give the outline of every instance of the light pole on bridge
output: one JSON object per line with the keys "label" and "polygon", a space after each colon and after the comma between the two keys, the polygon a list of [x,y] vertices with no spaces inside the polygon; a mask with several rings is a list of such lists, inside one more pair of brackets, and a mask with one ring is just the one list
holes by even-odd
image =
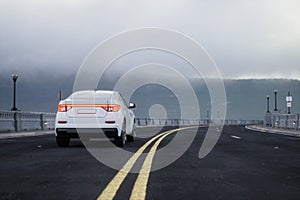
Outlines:
{"label": "light pole on bridge", "polygon": [[17,111],[16,102],[16,82],[18,78],[18,75],[14,74],[12,74],[13,84],[13,106],[11,110],[13,111]]}
{"label": "light pole on bridge", "polygon": [[274,111],[278,111],[277,104],[277,96],[278,90],[274,90],[275,102],[275,106]]}
{"label": "light pole on bridge", "polygon": [[267,113],[271,112],[269,110],[269,99],[270,99],[269,95],[265,98],[267,98]]}

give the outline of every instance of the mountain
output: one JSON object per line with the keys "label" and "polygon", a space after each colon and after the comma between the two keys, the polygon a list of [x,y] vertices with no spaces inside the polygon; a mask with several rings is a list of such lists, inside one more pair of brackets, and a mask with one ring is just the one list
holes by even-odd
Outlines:
{"label": "mountain", "polygon": [[[266,110],[266,96],[270,94],[270,110],[274,110],[274,96],[273,91],[278,89],[278,107],[282,114],[286,112],[286,105],[285,98],[289,90],[293,98],[293,103],[292,112],[300,112],[300,81],[296,80],[280,79],[258,79],[236,80],[225,79],[224,82],[227,99],[227,119],[262,119]],[[56,77],[50,77],[45,74],[38,77],[30,78],[24,78],[20,77],[17,82],[17,108],[23,111],[52,112],[56,112],[57,105],[59,101],[58,98],[59,91],[61,90],[64,98],[71,94],[75,75],[64,76],[64,78]],[[152,105],[157,104],[161,104],[165,109],[168,118],[176,118],[180,117],[180,105],[178,100],[170,89],[154,84],[149,84],[141,87],[132,95],[131,100],[136,103],[137,107],[134,111],[137,117],[149,117],[148,112]],[[207,88],[203,80],[191,80],[191,84],[197,96],[201,113],[201,118],[206,118],[210,113],[210,96]],[[12,106],[12,82],[11,77],[0,77],[0,110],[10,110]],[[112,88],[111,83],[107,85],[102,85],[98,88],[103,88],[108,89]]]}

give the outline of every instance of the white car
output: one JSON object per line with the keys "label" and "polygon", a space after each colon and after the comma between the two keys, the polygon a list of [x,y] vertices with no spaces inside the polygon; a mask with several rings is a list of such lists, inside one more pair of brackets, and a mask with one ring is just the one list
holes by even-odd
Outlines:
{"label": "white car", "polygon": [[57,146],[68,146],[70,142],[70,138],[79,138],[80,130],[85,130],[85,132],[94,132],[101,131],[109,138],[114,138],[117,146],[122,147],[124,146],[125,142],[133,142],[135,138],[135,116],[133,112],[130,108],[135,108],[135,103],[130,103],[128,105],[119,93],[115,91],[93,90],[84,90],[75,92],[66,99],[60,101],[58,107],[55,123],[55,131]]}

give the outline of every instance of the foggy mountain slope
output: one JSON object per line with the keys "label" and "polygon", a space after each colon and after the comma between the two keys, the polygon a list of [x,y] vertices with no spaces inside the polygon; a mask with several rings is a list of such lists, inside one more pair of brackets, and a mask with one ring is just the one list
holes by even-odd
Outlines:
{"label": "foggy mountain slope", "polygon": [[[278,89],[278,107],[282,114],[286,112],[286,106],[285,97],[289,90],[293,97],[293,103],[292,112],[300,112],[300,81],[296,80],[274,79],[260,79],[238,80],[230,80],[224,80],[224,82],[227,98],[227,119],[262,119],[266,109],[266,95],[270,95],[270,110],[274,110],[274,97],[273,90]],[[73,88],[74,74],[64,78],[47,78],[47,76],[34,80],[25,80],[20,77],[17,82],[17,108],[23,111],[33,111],[56,112],[58,101],[58,96],[59,90],[62,90],[64,98],[71,94]],[[178,118],[180,114],[179,104],[177,100],[170,90],[156,85],[147,85],[138,89],[130,99],[138,105],[134,111],[137,117],[148,117],[148,111],[152,104],[162,104],[165,108],[169,118]],[[191,81],[198,98],[201,114],[201,118],[206,118],[207,114],[210,114],[210,97],[206,85],[201,81]],[[0,77],[0,110],[10,110],[12,106],[12,81],[10,77]],[[111,87],[103,86],[106,89]]]}

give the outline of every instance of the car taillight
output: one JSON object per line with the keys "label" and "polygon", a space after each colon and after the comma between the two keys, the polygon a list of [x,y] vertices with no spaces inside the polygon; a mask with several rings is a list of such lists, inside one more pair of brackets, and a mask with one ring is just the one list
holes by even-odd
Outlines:
{"label": "car taillight", "polygon": [[66,112],[72,108],[72,105],[66,104],[59,104],[58,107],[58,112]]}
{"label": "car taillight", "polygon": [[59,104],[58,107],[58,112],[66,112],[72,108],[75,107],[100,107],[106,111],[109,112],[118,112],[120,109],[120,105],[116,104],[91,104],[93,105],[89,104]]}
{"label": "car taillight", "polygon": [[118,112],[120,108],[120,105],[114,104],[104,104],[100,106],[101,108],[108,112]]}

